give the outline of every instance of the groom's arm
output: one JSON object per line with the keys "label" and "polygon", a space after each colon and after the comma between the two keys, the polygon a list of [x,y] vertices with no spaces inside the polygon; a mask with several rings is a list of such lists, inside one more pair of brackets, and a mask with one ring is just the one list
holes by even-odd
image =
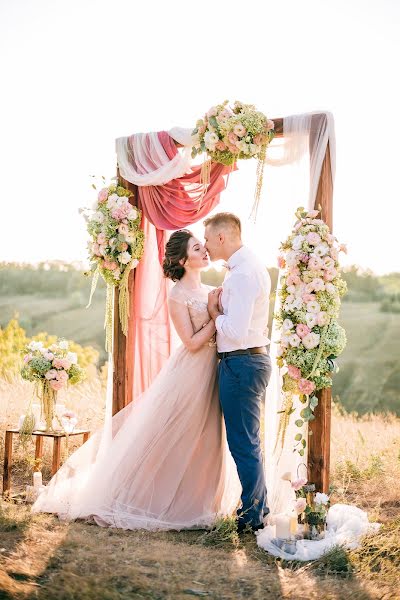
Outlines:
{"label": "groom's arm", "polygon": [[241,346],[248,333],[254,308],[254,304],[259,290],[259,286],[257,282],[253,277],[241,274],[235,275],[233,273],[229,279],[229,284],[228,304],[226,308],[226,314],[217,314],[215,320],[215,325],[218,333]]}

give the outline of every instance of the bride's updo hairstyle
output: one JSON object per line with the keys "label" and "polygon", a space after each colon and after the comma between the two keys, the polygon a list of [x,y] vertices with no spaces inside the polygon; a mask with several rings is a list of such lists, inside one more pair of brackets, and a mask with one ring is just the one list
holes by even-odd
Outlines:
{"label": "bride's updo hairstyle", "polygon": [[185,268],[179,263],[182,259],[186,260],[188,257],[187,249],[189,240],[194,236],[188,229],[182,229],[173,233],[167,243],[165,249],[165,255],[163,263],[163,268],[164,276],[171,279],[174,281],[180,280],[183,276],[185,272]]}

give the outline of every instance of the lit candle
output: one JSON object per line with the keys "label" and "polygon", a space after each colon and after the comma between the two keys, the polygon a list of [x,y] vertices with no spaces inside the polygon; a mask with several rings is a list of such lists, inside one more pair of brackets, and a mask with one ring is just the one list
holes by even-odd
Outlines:
{"label": "lit candle", "polygon": [[276,515],[276,537],[282,539],[286,539],[290,538],[291,533],[290,522],[290,515]]}
{"label": "lit candle", "polygon": [[38,471],[33,473],[33,480],[34,488],[40,488],[42,485],[42,475],[41,471]]}

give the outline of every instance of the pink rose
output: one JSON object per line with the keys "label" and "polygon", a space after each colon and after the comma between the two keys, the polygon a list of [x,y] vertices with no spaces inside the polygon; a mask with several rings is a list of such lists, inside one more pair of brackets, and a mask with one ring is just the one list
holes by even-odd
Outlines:
{"label": "pink rose", "polygon": [[331,245],[335,242],[335,235],[334,237],[331,233],[327,234],[326,238],[327,242]]}
{"label": "pink rose", "polygon": [[298,383],[299,390],[301,394],[309,395],[313,392],[315,388],[315,384],[311,381],[303,378],[301,378]]}
{"label": "pink rose", "polygon": [[300,379],[301,375],[301,370],[297,367],[293,365],[288,365],[288,373],[291,378],[296,379],[294,380]]}
{"label": "pink rose", "polygon": [[317,210],[312,210],[308,212],[307,215],[308,218],[313,219],[319,214],[319,211]]}
{"label": "pink rose", "polygon": [[228,135],[228,139],[231,144],[234,145],[238,141],[238,137],[232,132],[231,131]]}
{"label": "pink rose", "polygon": [[315,232],[309,232],[306,237],[306,240],[309,245],[316,246],[320,244],[321,242],[321,237]]}
{"label": "pink rose", "polygon": [[262,145],[264,142],[265,141],[265,137],[260,134],[254,136],[253,141],[254,144],[258,145]]}
{"label": "pink rose", "polygon": [[306,253],[301,253],[299,256],[300,261],[304,263],[305,264],[307,264],[309,260],[309,255]]}
{"label": "pink rose", "polygon": [[313,294],[304,294],[302,297],[303,302],[308,303],[308,302],[316,300],[316,296]]}
{"label": "pink rose", "polygon": [[62,363],[62,359],[58,358],[55,358],[53,361],[52,365],[57,369],[59,369],[63,368]]}
{"label": "pink rose", "polygon": [[26,354],[23,359],[25,364],[29,362],[30,362],[31,358],[32,360],[33,355],[30,353],[28,354]]}
{"label": "pink rose", "polygon": [[121,219],[125,218],[125,214],[119,206],[118,208],[116,208],[112,209],[111,214],[112,217],[117,220],[123,220]]}
{"label": "pink rose", "polygon": [[296,328],[296,332],[299,337],[302,338],[309,333],[310,333],[311,330],[310,329],[307,325],[303,324],[298,324]]}
{"label": "pink rose", "polygon": [[53,378],[50,382],[50,386],[56,391],[59,391],[64,385],[65,384],[61,381],[54,379]]}
{"label": "pink rose", "polygon": [[296,491],[300,490],[303,486],[307,484],[307,479],[303,478],[298,478],[300,479],[294,480],[291,483],[291,485],[292,489]]}
{"label": "pink rose", "polygon": [[326,325],[329,321],[329,317],[327,313],[324,311],[322,311],[318,313],[317,318],[317,324],[322,327],[322,326]]}
{"label": "pink rose", "polygon": [[46,372],[45,377],[46,379],[51,380],[56,378],[57,376],[57,370],[55,369],[50,369],[50,370]]}
{"label": "pink rose", "polygon": [[235,146],[231,144],[227,144],[227,147],[229,151],[233,154],[237,154],[239,153],[239,149]]}
{"label": "pink rose", "polygon": [[269,119],[268,118],[266,125],[266,126],[268,130],[273,129],[274,129],[275,125],[274,127],[274,121],[273,121]]}
{"label": "pink rose", "polygon": [[295,509],[297,513],[297,514],[301,514],[305,509],[307,505],[306,499],[304,498],[298,498],[295,504]]}
{"label": "pink rose", "polygon": [[244,126],[240,123],[239,123],[234,127],[233,131],[235,135],[241,138],[244,137],[247,133],[247,132]]}
{"label": "pink rose", "polygon": [[337,272],[336,269],[330,269],[324,272],[324,280],[330,282],[328,281],[332,281],[337,276]]}
{"label": "pink rose", "polygon": [[226,144],[221,140],[219,140],[215,146],[217,150],[221,151],[225,151],[226,149]]}
{"label": "pink rose", "polygon": [[60,370],[62,371],[57,371],[56,379],[61,382],[66,383],[68,380],[68,375],[66,371],[64,370]]}
{"label": "pink rose", "polygon": [[217,108],[214,106],[213,106],[208,110],[207,115],[209,118],[213,116],[216,116],[218,111],[217,112]]}
{"label": "pink rose", "polygon": [[335,264],[333,259],[329,256],[325,256],[323,260],[323,268],[328,269],[333,269]]}
{"label": "pink rose", "polygon": [[61,368],[62,368],[66,370],[69,370],[72,364],[67,358],[63,358],[60,360]]}
{"label": "pink rose", "polygon": [[105,202],[107,200],[109,191],[108,188],[103,188],[98,194],[98,199],[99,203]]}
{"label": "pink rose", "polygon": [[322,268],[323,264],[322,260],[317,256],[311,256],[308,262],[308,269],[315,271],[319,270]]}
{"label": "pink rose", "polygon": [[106,254],[107,249],[105,245],[101,244],[99,246],[99,253],[102,257],[103,256]]}
{"label": "pink rose", "polygon": [[281,269],[285,268],[286,264],[285,260],[283,256],[278,256],[277,263],[278,261],[278,267]]}
{"label": "pink rose", "polygon": [[106,237],[105,233],[101,232],[103,233],[99,233],[97,237],[97,243],[100,244],[105,244],[106,242]]}
{"label": "pink rose", "polygon": [[100,248],[98,243],[93,243],[92,247],[92,251],[96,256],[100,256]]}
{"label": "pink rose", "polygon": [[287,277],[287,281],[286,282],[288,286],[293,285],[299,285],[301,282],[301,280],[299,276],[297,275],[292,275],[292,274]]}
{"label": "pink rose", "polygon": [[113,261],[109,261],[105,260],[104,262],[103,260],[102,267],[105,269],[112,270],[112,271],[116,269],[119,266]]}
{"label": "pink rose", "polygon": [[325,289],[325,285],[322,279],[320,278],[315,278],[311,284],[316,292],[321,291],[322,291]]}

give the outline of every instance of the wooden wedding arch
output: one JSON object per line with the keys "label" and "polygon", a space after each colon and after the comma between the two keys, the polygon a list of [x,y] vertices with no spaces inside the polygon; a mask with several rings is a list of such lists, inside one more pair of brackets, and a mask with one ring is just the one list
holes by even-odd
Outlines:
{"label": "wooden wedding arch", "polygon": [[[134,308],[133,302],[134,294],[130,292],[130,318],[127,337],[123,334],[120,324],[118,309],[118,289],[115,288],[113,327],[114,331],[113,358],[113,415],[130,403],[133,398],[134,346],[133,318]],[[309,423],[308,459],[309,481],[315,483],[316,489],[327,493],[329,486],[330,455],[331,415],[331,388],[318,392],[319,403],[315,410],[315,420]],[[325,221],[332,231],[333,221],[333,181],[330,156],[330,147],[328,142],[321,170],[317,193],[315,201],[315,208],[321,209],[321,218]],[[317,113],[312,115],[310,134],[309,138],[310,156],[314,146],[317,142],[317,135],[327,124],[327,117],[325,113]],[[275,137],[284,137],[283,126],[283,118],[273,119],[275,126]],[[133,192],[132,205],[137,197],[136,186],[120,177],[118,173],[120,183]],[[132,292],[134,281],[135,271],[130,272],[129,287]],[[176,141],[177,146],[181,145]]]}

